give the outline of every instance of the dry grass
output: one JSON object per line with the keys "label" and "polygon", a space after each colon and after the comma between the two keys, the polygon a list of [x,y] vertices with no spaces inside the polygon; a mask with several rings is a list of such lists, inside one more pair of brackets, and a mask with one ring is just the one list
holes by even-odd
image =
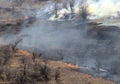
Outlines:
{"label": "dry grass", "polygon": [[[81,73],[76,70],[72,69],[67,66],[67,63],[61,62],[63,61],[58,61],[50,60],[46,59],[41,56],[36,56],[35,53],[32,54],[28,56],[24,56],[24,53],[21,54],[21,52],[14,52],[16,51],[16,47],[13,51],[13,47],[9,45],[10,46],[5,46],[0,48],[0,58],[2,63],[0,65],[0,84],[115,84],[111,81],[105,80],[101,78],[97,78],[93,77],[90,75]],[[33,58],[34,56],[34,60]]]}

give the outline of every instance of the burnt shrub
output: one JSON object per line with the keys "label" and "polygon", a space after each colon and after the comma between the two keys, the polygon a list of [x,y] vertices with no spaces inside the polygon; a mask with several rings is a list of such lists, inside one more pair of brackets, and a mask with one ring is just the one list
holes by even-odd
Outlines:
{"label": "burnt shrub", "polygon": [[43,55],[41,53],[37,54],[36,55],[37,49],[38,48],[35,48],[33,53],[32,54],[32,59],[34,63],[38,57],[38,59]]}
{"label": "burnt shrub", "polygon": [[17,84],[29,84],[29,82],[27,81],[29,81],[27,76],[22,73],[18,75],[17,76],[15,82]]}
{"label": "burnt shrub", "polygon": [[11,48],[13,52],[15,52],[17,48],[16,49],[17,45],[23,40],[20,38],[18,38],[12,45],[11,43]]}
{"label": "burnt shrub", "polygon": [[4,81],[2,80],[4,80],[4,75],[3,77],[4,70],[3,66],[0,66],[0,80]]}
{"label": "burnt shrub", "polygon": [[89,15],[88,11],[88,7],[89,6],[85,5],[81,7],[81,10],[80,15],[83,20],[87,20],[88,15]]}
{"label": "burnt shrub", "polygon": [[[37,55],[36,53],[33,54],[33,58],[30,56],[21,56],[20,54],[20,56],[16,58],[16,56],[13,56],[16,54],[15,50],[16,52],[16,47],[18,43],[17,41],[14,46],[5,46],[1,49],[0,50],[1,51],[0,54],[0,81],[3,82],[11,84],[35,84],[44,83],[48,83],[50,80],[55,79],[55,81],[59,84],[60,84],[60,73],[59,68],[55,70],[55,75],[53,75],[54,73],[54,69],[52,73],[52,69],[48,66],[48,61],[49,61],[46,57],[46,59],[41,57],[42,54]],[[17,68],[15,65],[14,67],[14,63],[18,65]],[[18,63],[15,63],[16,62]]]}
{"label": "burnt shrub", "polygon": [[14,44],[10,44],[2,47],[0,49],[0,65],[4,65],[7,64],[7,63],[10,59],[11,58],[13,57],[15,52],[17,48],[15,47],[19,44],[18,43],[22,41],[22,39],[17,39],[19,40],[16,40]]}
{"label": "burnt shrub", "polygon": [[51,69],[46,65],[48,64],[44,64],[36,63],[35,62],[34,71],[31,75],[32,80],[33,79],[37,79],[36,80],[41,82],[42,81],[46,81],[50,80]]}
{"label": "burnt shrub", "polygon": [[6,46],[1,49],[0,50],[0,60],[1,60],[0,64],[3,65],[4,65],[8,62],[12,55],[11,52],[10,46]]}
{"label": "burnt shrub", "polygon": [[58,83],[56,84],[61,84],[60,77],[60,68],[57,68],[55,72],[55,81]]}
{"label": "burnt shrub", "polygon": [[40,82],[46,82],[50,80],[51,73],[51,69],[46,65],[48,64],[43,62],[42,64],[40,61],[33,60],[32,62],[32,60],[30,61],[31,60],[26,57],[22,57],[21,62],[22,64],[20,68],[20,70],[19,72],[18,70],[19,74],[17,74],[16,81],[17,84],[34,84],[32,83],[36,84]]}
{"label": "burnt shrub", "polygon": [[10,84],[14,84],[15,80],[17,76],[18,71],[14,69],[13,69],[10,67],[6,67],[4,71],[6,72],[4,73],[6,76],[6,81],[9,81]]}

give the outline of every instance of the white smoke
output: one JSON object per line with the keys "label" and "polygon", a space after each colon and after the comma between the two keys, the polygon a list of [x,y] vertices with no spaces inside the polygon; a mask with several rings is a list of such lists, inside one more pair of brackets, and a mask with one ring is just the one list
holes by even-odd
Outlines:
{"label": "white smoke", "polygon": [[89,2],[88,1],[89,5],[89,11],[93,14],[98,16],[102,16],[100,17],[105,16],[112,16],[110,15],[114,16],[117,16],[117,12],[120,11],[119,9],[120,7],[120,1],[118,0],[100,0],[97,2],[92,1],[94,0],[88,0]]}
{"label": "white smoke", "polygon": [[[90,12],[91,16],[95,16],[96,18],[96,15],[98,19],[98,17],[111,16],[116,16],[114,17],[118,16],[118,13],[120,10],[119,11],[120,5],[120,1],[118,0],[87,0],[87,2],[86,2],[88,5],[88,11]],[[68,7],[67,5],[68,9],[68,10],[65,9],[60,7],[61,5],[62,7],[61,3],[57,3],[60,4],[59,7],[59,8],[62,8],[58,10],[58,18],[56,19],[59,19],[65,16],[63,15],[65,14],[70,14],[71,12],[69,5]],[[80,0],[75,0],[74,9],[74,13],[79,13],[80,4]],[[51,10],[50,9],[50,5],[49,8],[48,7],[47,5],[46,8],[48,8],[49,10],[47,11],[55,11],[54,10],[54,4],[48,4],[51,5]],[[50,18],[50,20],[56,20],[54,13]]]}

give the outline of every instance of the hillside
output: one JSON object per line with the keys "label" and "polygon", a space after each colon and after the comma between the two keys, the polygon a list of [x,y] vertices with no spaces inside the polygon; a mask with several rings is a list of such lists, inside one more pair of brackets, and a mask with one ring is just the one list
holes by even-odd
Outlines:
{"label": "hillside", "polygon": [[[29,52],[21,50],[17,50],[16,49],[14,53],[13,51],[13,47],[10,47],[10,44],[9,46],[5,46],[0,48],[0,61],[1,59],[0,68],[0,83],[3,84],[33,84],[34,81],[34,84],[68,84],[115,84],[111,81],[102,79],[103,78],[97,78],[90,75],[78,72],[77,69],[73,69],[69,67],[68,68],[68,64],[62,61],[60,61],[50,60],[42,57],[42,55],[38,56],[33,53],[34,54],[26,54],[29,53]],[[25,77],[24,79],[20,77]],[[21,51],[23,52],[21,53],[20,51]],[[38,74],[41,73],[41,75]],[[6,57],[8,58],[5,58]]]}

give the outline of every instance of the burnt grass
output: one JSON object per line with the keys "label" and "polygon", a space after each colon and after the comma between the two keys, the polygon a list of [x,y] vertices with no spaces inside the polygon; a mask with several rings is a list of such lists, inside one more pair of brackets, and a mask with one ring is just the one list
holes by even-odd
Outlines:
{"label": "burnt grass", "polygon": [[78,84],[82,83],[83,84],[115,84],[111,81],[110,81],[99,78],[92,77],[92,76],[87,74],[83,74],[77,71],[78,70],[71,69],[67,67],[66,63],[65,63],[61,61],[53,61],[49,59],[45,58],[44,57],[42,54],[36,55],[33,51],[30,56],[26,56],[20,53],[16,52],[17,50],[16,46],[20,41],[19,39],[19,41],[14,44],[15,45],[11,45],[1,46],[0,49],[0,84],[74,84],[72,83]]}
{"label": "burnt grass", "polygon": [[[16,42],[15,43],[15,44],[3,46],[0,47],[0,84],[115,84],[111,81],[108,81],[100,78],[96,78],[85,74],[82,74],[76,70],[74,70],[67,68],[65,64],[60,62],[61,65],[63,69],[62,70],[59,66],[59,63],[55,62],[54,61],[52,65],[49,64],[49,60],[47,58],[43,58],[42,54],[38,55],[33,52],[31,55],[32,56],[25,56],[21,54],[16,52],[17,48],[16,47],[20,40]],[[6,18],[6,20],[2,21],[0,19],[0,34],[1,36],[5,34],[16,34],[20,32],[22,28],[24,28],[31,25],[37,19],[34,17],[30,17],[30,18],[26,20],[23,15],[23,18],[21,19],[12,19],[10,20]],[[95,29],[91,29],[88,31],[88,35],[92,37],[92,38],[103,39],[104,35],[103,33],[99,33],[99,31],[102,31],[101,28],[97,30],[96,27]],[[7,12],[8,14],[8,10],[12,15],[11,11],[18,13],[17,12],[12,10],[11,8],[1,8],[0,6],[0,10],[4,10],[1,12],[5,11],[5,13],[0,15],[2,16]],[[55,68],[49,66],[53,66],[56,64],[57,67]],[[101,36],[98,38],[96,37]],[[105,31],[107,31],[106,29]]]}
{"label": "burnt grass", "polygon": [[[113,82],[99,79],[100,82],[96,82],[98,81],[97,79],[87,75],[87,77],[84,77],[84,74],[81,75],[77,70],[72,70],[67,68],[67,71],[65,66],[64,72],[64,73],[61,72],[61,68],[57,67],[58,68],[52,69],[54,68],[49,66],[51,65],[48,63],[49,59],[43,57],[46,57],[41,54],[39,55],[35,54],[37,53],[32,52],[31,56],[25,56],[21,54],[16,52],[17,48],[16,47],[21,41],[21,39],[19,39],[13,44],[7,45],[5,46],[1,46],[0,49],[0,84],[68,84],[66,83],[73,84],[75,81],[76,83],[74,84],[80,84],[78,83],[82,82],[82,84],[114,84]],[[35,21],[35,18],[31,17],[27,20],[18,20],[14,23],[9,22],[5,24],[0,24],[0,33],[1,35],[6,33],[17,34],[19,31],[20,33],[21,28],[23,28],[23,26],[28,26]],[[109,34],[105,32],[114,31],[118,30],[118,28],[116,27],[109,27],[109,29],[104,26],[97,26],[92,25],[92,28],[87,31],[88,36],[91,36],[88,38],[92,38],[100,40],[102,39],[103,40],[109,37]],[[75,73],[77,77],[70,78],[70,76],[73,77],[71,76]],[[68,80],[68,79],[72,81],[70,83]],[[55,64],[58,66],[60,65]],[[54,65],[53,63],[52,67]],[[64,66],[66,65],[64,64],[63,64]],[[24,24],[25,23],[27,24]],[[62,75],[64,76],[61,76]],[[78,79],[79,78],[81,79]]]}
{"label": "burnt grass", "polygon": [[34,17],[29,17],[29,19],[22,18],[20,19],[18,18],[17,20],[16,18],[14,19],[15,18],[8,20],[10,19],[8,19],[1,21],[0,22],[0,35],[7,34],[5,33],[10,34],[15,34],[19,33],[22,29],[29,26],[33,23],[35,22],[36,18]]}

